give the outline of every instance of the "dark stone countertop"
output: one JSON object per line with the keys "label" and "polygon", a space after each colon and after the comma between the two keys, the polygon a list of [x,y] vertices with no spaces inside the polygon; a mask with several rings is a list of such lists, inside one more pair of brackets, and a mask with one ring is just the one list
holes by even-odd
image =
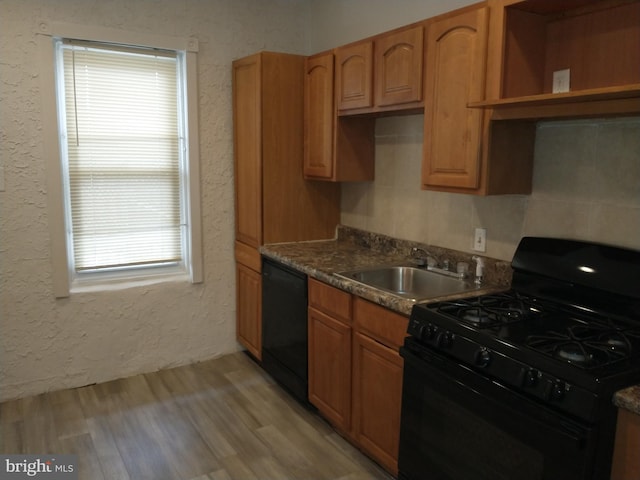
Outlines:
{"label": "dark stone countertop", "polygon": [[640,415],[640,385],[636,385],[619,391],[615,393],[613,401],[618,408],[622,408],[627,410],[633,413]]}
{"label": "dark stone countertop", "polygon": [[[454,266],[457,261],[464,261],[470,263],[470,271],[474,272],[470,254],[393,238],[339,225],[336,238],[331,240],[297,242],[263,245],[259,251],[266,256],[305,273],[309,276],[383,306],[406,316],[410,315],[414,302],[359,283],[336,276],[333,273],[381,265],[410,264],[409,252],[412,247],[422,248],[441,258],[449,258]],[[484,257],[486,262],[485,275],[485,285],[472,291],[450,296],[433,298],[423,303],[429,303],[448,299],[459,298],[495,292],[508,289],[511,281],[511,268],[509,262]],[[616,406],[640,415],[640,384],[619,391],[614,395],[613,402]]]}
{"label": "dark stone countertop", "polygon": [[[435,256],[449,259],[453,266],[459,261],[468,262],[472,272],[474,265],[469,254],[392,238],[355,229],[339,226],[337,239],[327,240],[285,243],[264,245],[260,249],[261,254],[301,271],[311,277],[386,307],[408,317],[415,302],[335,275],[333,273],[383,265],[411,265],[410,250],[415,246],[427,250]],[[505,290],[509,288],[511,270],[509,263],[485,257],[485,284],[470,291],[444,297],[436,297],[422,303],[429,303],[446,299],[459,298]]]}

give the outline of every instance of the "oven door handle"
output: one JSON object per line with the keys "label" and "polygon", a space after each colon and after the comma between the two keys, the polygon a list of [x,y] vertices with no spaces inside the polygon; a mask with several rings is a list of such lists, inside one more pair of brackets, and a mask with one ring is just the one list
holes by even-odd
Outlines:
{"label": "oven door handle", "polygon": [[575,441],[579,446],[583,446],[586,441],[587,432],[574,425],[562,421],[558,424],[563,434],[570,439]]}

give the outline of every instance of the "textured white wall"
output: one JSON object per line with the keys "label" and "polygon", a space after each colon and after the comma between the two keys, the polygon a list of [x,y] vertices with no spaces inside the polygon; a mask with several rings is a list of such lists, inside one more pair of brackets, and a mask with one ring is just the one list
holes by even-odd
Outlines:
{"label": "textured white wall", "polygon": [[[231,90],[231,60],[265,49],[305,54],[304,20],[309,10],[305,0],[60,0],[0,0],[0,149],[5,188],[0,194],[0,289],[0,400],[66,387],[78,386],[205,359],[236,350],[233,250],[233,179]],[[38,50],[34,34],[40,20],[72,23],[175,36],[196,36],[199,40],[199,99],[202,205],[205,282],[200,285],[173,283],[106,292],[76,294],[67,299],[55,300],[52,291],[45,170],[43,159],[42,128]]]}

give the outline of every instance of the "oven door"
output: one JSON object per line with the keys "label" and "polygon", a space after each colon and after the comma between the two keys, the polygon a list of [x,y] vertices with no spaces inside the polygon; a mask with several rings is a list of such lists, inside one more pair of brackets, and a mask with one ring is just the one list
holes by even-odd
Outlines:
{"label": "oven door", "polygon": [[595,431],[528,399],[480,374],[413,342],[410,337],[401,350],[404,360],[404,371],[399,461],[399,478],[409,480],[560,480],[592,479],[591,464],[595,446]]}

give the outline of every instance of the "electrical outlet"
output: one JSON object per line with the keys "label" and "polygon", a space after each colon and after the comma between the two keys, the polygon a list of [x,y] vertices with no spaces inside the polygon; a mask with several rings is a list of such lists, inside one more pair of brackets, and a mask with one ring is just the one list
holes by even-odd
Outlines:
{"label": "electrical outlet", "polygon": [[552,93],[562,93],[570,91],[570,69],[564,69],[562,70],[554,71],[553,76]]}
{"label": "electrical outlet", "polygon": [[486,228],[476,228],[474,238],[473,250],[480,252],[486,252]]}

